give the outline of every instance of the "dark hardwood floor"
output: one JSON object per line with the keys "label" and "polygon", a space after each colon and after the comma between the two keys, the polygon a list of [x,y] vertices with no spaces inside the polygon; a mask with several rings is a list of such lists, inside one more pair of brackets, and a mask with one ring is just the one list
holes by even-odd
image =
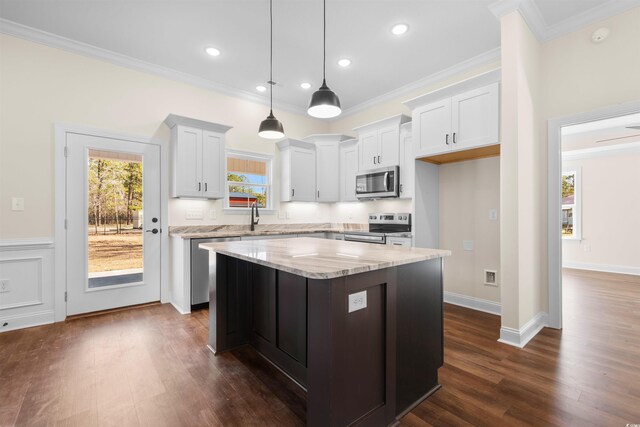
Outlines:
{"label": "dark hardwood floor", "polygon": [[[158,426],[253,425],[293,426],[304,424],[305,394],[248,347],[214,357],[206,348],[208,321],[206,309],[183,317],[168,305],[155,305],[71,320],[57,324],[0,334],[0,425],[76,425]],[[440,371],[441,389],[402,419],[403,426],[454,425],[601,425],[624,426],[628,423],[640,423],[640,277],[565,270],[564,275],[564,330],[543,329],[522,351],[497,342],[500,324],[498,317],[450,305],[445,307],[445,365]]]}

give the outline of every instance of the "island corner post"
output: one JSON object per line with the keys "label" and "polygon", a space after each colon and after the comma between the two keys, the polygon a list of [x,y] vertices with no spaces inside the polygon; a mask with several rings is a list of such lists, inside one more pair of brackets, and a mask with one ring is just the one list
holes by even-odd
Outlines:
{"label": "island corner post", "polygon": [[[248,343],[307,390],[307,426],[390,425],[439,388],[437,371],[443,362],[442,257],[349,275],[325,279],[310,278],[213,251],[209,254],[216,257],[216,282],[210,284],[210,325],[209,346],[216,354]],[[366,307],[349,312],[349,296],[365,291]]]}

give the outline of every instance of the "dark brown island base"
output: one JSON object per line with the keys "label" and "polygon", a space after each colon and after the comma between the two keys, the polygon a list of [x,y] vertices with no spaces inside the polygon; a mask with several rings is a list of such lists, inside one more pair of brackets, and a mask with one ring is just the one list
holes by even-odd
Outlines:
{"label": "dark brown island base", "polygon": [[210,285],[210,347],[216,354],[249,343],[307,391],[307,425],[320,427],[357,425],[376,426],[392,425],[404,414],[440,387],[438,383],[438,368],[443,364],[442,258],[449,255],[450,251],[306,238],[248,241],[201,244],[217,259],[216,280]]}

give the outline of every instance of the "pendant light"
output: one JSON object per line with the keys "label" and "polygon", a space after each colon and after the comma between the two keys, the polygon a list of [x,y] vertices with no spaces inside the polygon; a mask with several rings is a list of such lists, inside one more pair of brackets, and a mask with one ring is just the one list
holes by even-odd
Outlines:
{"label": "pendant light", "polygon": [[258,136],[268,139],[276,139],[284,137],[284,132],[282,123],[273,115],[273,87],[275,84],[273,80],[273,23],[272,0],[270,0],[270,76],[269,82],[270,88],[270,113],[265,120],[260,123]]}
{"label": "pendant light", "polygon": [[338,96],[326,85],[326,4],[326,0],[323,0],[323,81],[321,86],[312,96],[308,109],[308,114],[317,118],[330,118],[335,117],[341,114],[341,106]]}

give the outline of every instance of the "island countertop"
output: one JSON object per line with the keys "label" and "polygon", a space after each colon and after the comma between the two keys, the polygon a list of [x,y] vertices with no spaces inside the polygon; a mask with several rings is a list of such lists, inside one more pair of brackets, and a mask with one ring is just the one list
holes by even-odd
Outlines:
{"label": "island countertop", "polygon": [[382,245],[354,242],[308,238],[303,237],[286,239],[203,243],[198,246],[204,249],[312,279],[329,279],[444,257],[452,255],[448,250]]}

